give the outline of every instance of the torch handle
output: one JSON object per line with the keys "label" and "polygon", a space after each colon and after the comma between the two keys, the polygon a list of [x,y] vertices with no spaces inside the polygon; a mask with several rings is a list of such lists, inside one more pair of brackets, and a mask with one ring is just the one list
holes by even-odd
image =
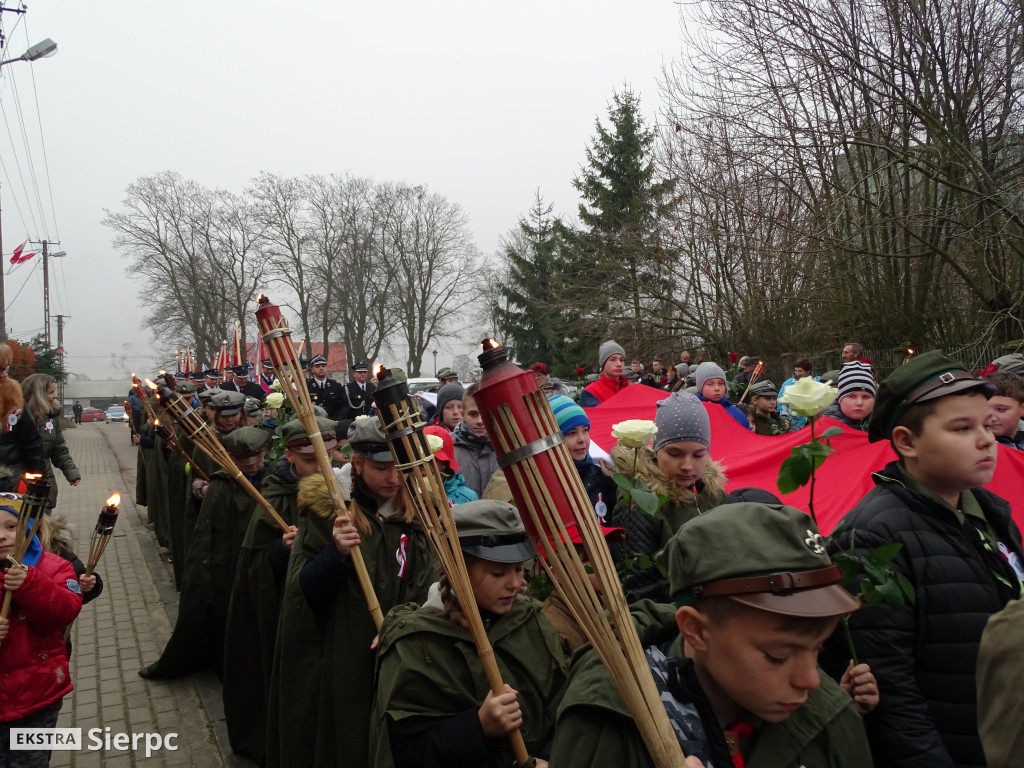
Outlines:
{"label": "torch handle", "polygon": [[751,387],[756,381],[760,374],[756,369],[755,371],[749,380],[746,388],[740,398],[738,403],[743,403]]}
{"label": "torch handle", "polygon": [[202,469],[196,464],[174,436],[170,429],[165,440],[166,444],[180,457],[186,461],[195,473],[205,481],[209,483],[210,479]]}
{"label": "torch handle", "polygon": [[[291,330],[277,308],[267,311],[262,307],[257,313],[257,319],[264,343],[281,381],[282,389],[295,409],[297,415],[306,429],[317,457],[320,470],[330,492],[337,515],[343,514],[344,509],[340,487],[332,469],[329,456],[312,409],[312,402],[294,350],[291,344]],[[360,550],[358,546],[351,549],[350,556],[371,615],[377,629],[381,627],[383,615]]]}
{"label": "torch handle", "polygon": [[290,527],[270,504],[242,473],[236,467],[236,473],[233,478],[238,482],[272,519],[284,533],[290,533]]}
{"label": "torch handle", "polygon": [[[369,612],[377,630],[380,630],[383,620],[383,615],[370,578],[359,545],[350,549],[350,556],[367,603]],[[349,513],[350,521],[355,521],[355,501],[353,497],[349,503]]]}

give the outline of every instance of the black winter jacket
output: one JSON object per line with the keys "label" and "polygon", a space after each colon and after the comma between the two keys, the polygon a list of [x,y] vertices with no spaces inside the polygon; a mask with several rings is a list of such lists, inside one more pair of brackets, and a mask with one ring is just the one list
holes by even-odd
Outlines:
{"label": "black winter jacket", "polygon": [[0,491],[9,492],[16,492],[19,481],[24,473],[45,474],[45,462],[41,437],[36,423],[27,413],[22,412],[11,429],[5,424],[0,426],[0,466],[9,468],[9,475],[0,480]]}
{"label": "black winter jacket", "polygon": [[[989,617],[1019,595],[1019,579],[1002,555],[986,550],[971,518],[961,525],[950,509],[902,484],[896,462],[874,476],[876,486],[841,520],[832,536],[832,550],[854,548],[859,555],[890,542],[902,542],[903,548],[892,564],[912,582],[916,595],[914,603],[903,609],[865,605],[850,616],[850,629],[859,660],[869,664],[878,682],[881,702],[865,720],[876,766],[897,768],[983,768],[986,763],[978,734],[975,672],[981,636]],[[1019,557],[1024,558],[1020,532],[1011,519],[1009,504],[999,497],[980,488],[972,490],[1000,542]]]}

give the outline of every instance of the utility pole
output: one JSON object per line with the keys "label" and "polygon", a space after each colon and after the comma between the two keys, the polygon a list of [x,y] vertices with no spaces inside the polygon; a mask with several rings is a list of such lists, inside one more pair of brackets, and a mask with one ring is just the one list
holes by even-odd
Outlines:
{"label": "utility pole", "polygon": [[43,269],[43,278],[44,284],[43,289],[44,311],[44,335],[46,344],[48,348],[52,348],[51,339],[50,306],[49,297],[49,266],[48,262],[49,258],[57,258],[66,256],[66,251],[60,251],[53,253],[49,252],[49,245],[58,245],[61,243],[44,240],[42,241],[31,241],[34,243],[39,242],[42,247]]}
{"label": "utility pole", "polygon": [[[62,374],[64,373],[64,356],[63,339],[64,321],[71,316],[59,314],[56,316],[57,322],[57,344],[58,342],[57,354],[58,366]],[[63,409],[64,399],[64,393],[65,377],[62,375],[58,380],[57,385],[58,401]]]}

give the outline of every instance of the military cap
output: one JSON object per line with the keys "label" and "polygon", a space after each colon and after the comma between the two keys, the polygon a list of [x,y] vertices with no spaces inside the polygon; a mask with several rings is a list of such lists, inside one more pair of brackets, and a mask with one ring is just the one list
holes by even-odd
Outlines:
{"label": "military cap", "polygon": [[748,393],[749,397],[759,396],[766,397],[776,397],[778,393],[774,384],[765,378],[751,385]]}
{"label": "military cap", "polygon": [[437,372],[437,377],[439,381],[443,383],[447,379],[457,379],[458,375],[449,367],[444,367]]}
{"label": "military cap", "polygon": [[212,389],[206,389],[199,392],[196,396],[202,405],[212,405],[211,401],[215,394],[221,390],[214,388]]}
{"label": "military cap", "polygon": [[260,361],[261,365],[264,369],[273,369],[274,367],[271,359],[265,359]]}
{"label": "military cap", "polygon": [[859,608],[859,601],[841,586],[842,575],[838,566],[832,563],[826,549],[826,540],[820,535],[814,522],[807,514],[791,506],[745,502],[721,505],[683,524],[666,546],[663,555],[669,570],[670,592],[677,607],[691,604],[704,597],[726,596],[737,602],[769,612],[795,616],[832,616],[845,614]]}
{"label": "military cap", "polygon": [[995,359],[992,364],[996,366],[999,372],[1012,373],[1024,376],[1024,355],[1017,353],[1005,355]]}
{"label": "military cap", "polygon": [[407,373],[401,368],[396,367],[390,369],[390,375],[397,380],[404,383],[408,381]]}
{"label": "military cap", "polygon": [[317,354],[309,362],[309,366],[323,365],[327,365],[327,359],[322,355]]}
{"label": "military cap", "polygon": [[176,381],[175,386],[175,391],[180,394],[193,394],[196,389],[195,383],[185,379]]}
{"label": "military cap", "polygon": [[496,500],[480,500],[457,505],[452,508],[452,515],[457,531],[461,549],[466,554],[496,563],[519,563],[532,559],[535,555],[534,547],[528,539],[526,531],[517,509],[509,503]]}
{"label": "military cap", "polygon": [[263,405],[257,398],[251,397],[246,397],[243,407],[244,410],[247,415],[252,416],[260,413],[263,409]]}
{"label": "military cap", "polygon": [[823,373],[820,378],[821,382],[828,383],[837,388],[840,372],[837,368]]}
{"label": "military cap", "polygon": [[[301,420],[297,418],[286,423],[282,428],[282,436],[289,450],[301,453],[313,454],[315,450],[308,432]],[[317,425],[323,439],[325,447],[329,450],[337,445],[336,431],[337,423],[325,417],[316,417]]]}
{"label": "military cap", "polygon": [[354,451],[374,461],[381,462],[390,462],[394,460],[378,419],[374,417],[362,417],[354,420],[349,427],[348,440]]}
{"label": "military cap", "polygon": [[879,385],[869,423],[868,436],[870,442],[890,439],[893,428],[912,405],[959,393],[976,390],[989,398],[994,390],[994,385],[990,382],[980,379],[968,371],[957,361],[945,356],[941,351],[934,350],[911,359],[892,373]]}
{"label": "military cap", "polygon": [[353,371],[368,371],[369,369],[368,363],[365,361],[357,361],[353,366]]}
{"label": "military cap", "polygon": [[251,426],[241,427],[222,437],[221,441],[227,451],[234,456],[244,458],[255,456],[267,447],[271,435],[270,431]]}
{"label": "military cap", "polygon": [[228,369],[231,373],[237,376],[243,377],[247,375],[248,371],[248,364],[241,364],[243,365],[231,366]]}
{"label": "military cap", "polygon": [[221,375],[220,372],[214,369],[210,369],[203,372],[203,376],[207,378],[220,378]]}
{"label": "military cap", "polygon": [[212,396],[209,404],[221,415],[228,416],[240,412],[245,402],[246,396],[240,392],[229,390],[216,390]]}
{"label": "military cap", "polygon": [[185,374],[188,378],[195,381],[203,378],[203,374],[198,371],[195,371]]}
{"label": "military cap", "polygon": [[754,365],[756,366],[758,362],[758,358],[751,356],[744,356],[739,360],[738,365],[743,366],[750,365]]}

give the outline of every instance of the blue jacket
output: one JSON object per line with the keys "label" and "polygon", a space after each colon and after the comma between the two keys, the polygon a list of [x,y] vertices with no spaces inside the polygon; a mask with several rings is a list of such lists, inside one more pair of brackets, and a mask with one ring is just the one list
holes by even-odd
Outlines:
{"label": "blue jacket", "polygon": [[[716,403],[724,408],[728,414],[738,422],[745,430],[750,431],[750,424],[746,415],[730,401],[727,397],[723,396],[721,400]],[[697,396],[702,402],[713,402],[708,400],[698,391]]]}
{"label": "blue jacket", "polygon": [[444,482],[445,491],[451,504],[460,504],[478,500],[478,494],[467,486],[464,476],[461,472],[456,472],[452,477]]}

